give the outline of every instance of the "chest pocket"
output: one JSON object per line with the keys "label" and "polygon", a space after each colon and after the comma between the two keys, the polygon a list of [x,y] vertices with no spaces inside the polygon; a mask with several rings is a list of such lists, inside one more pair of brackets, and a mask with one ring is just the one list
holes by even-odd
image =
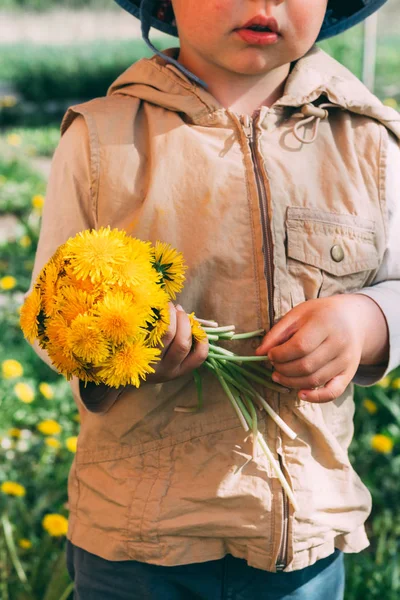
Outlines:
{"label": "chest pocket", "polygon": [[291,293],[292,307],[306,300],[338,294],[355,292],[371,282],[380,263],[378,252],[375,243],[375,225],[372,220],[354,215],[327,212],[312,208],[287,207],[286,234],[287,269]]}

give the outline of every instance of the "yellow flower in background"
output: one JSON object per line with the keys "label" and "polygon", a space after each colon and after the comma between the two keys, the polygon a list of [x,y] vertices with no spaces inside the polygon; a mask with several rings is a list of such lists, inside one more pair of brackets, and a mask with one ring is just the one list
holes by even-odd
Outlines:
{"label": "yellow flower in background", "polygon": [[13,289],[16,285],[17,281],[15,277],[9,275],[1,278],[0,279],[0,288],[4,290],[9,290]]}
{"label": "yellow flower in background", "polygon": [[61,425],[56,421],[54,420],[49,419],[47,420],[41,421],[37,426],[38,430],[45,435],[56,435],[60,433],[62,429]]}
{"label": "yellow flower in background", "polygon": [[26,549],[30,549],[32,546],[32,542],[29,540],[25,538],[23,538],[18,541],[18,544],[21,548]]}
{"label": "yellow flower in background", "polygon": [[75,421],[79,423],[81,422],[81,416],[78,412],[77,414],[75,414],[73,418],[74,420]]}
{"label": "yellow flower in background", "polygon": [[5,108],[10,108],[14,106],[18,103],[17,97],[13,95],[9,94],[7,94],[0,97],[0,106],[4,107]]}
{"label": "yellow flower in background", "polygon": [[20,400],[25,403],[30,403],[34,400],[35,394],[34,389],[30,385],[26,383],[20,382],[21,383],[17,383],[14,387],[14,391],[19,400]]}
{"label": "yellow flower in background", "polygon": [[19,239],[19,243],[21,247],[26,248],[30,246],[32,242],[31,243],[31,239],[28,235],[24,235]]}
{"label": "yellow flower in background", "polygon": [[13,438],[19,439],[21,436],[21,429],[17,428],[12,428],[8,430],[8,435],[11,437],[15,437]]}
{"label": "yellow flower in background", "polygon": [[381,434],[377,434],[372,437],[371,442],[371,447],[376,451],[380,453],[387,454],[391,453],[393,449],[394,443],[392,439],[385,435]]}
{"label": "yellow flower in background", "polygon": [[41,308],[41,296],[40,291],[35,287],[26,299],[20,311],[20,325],[26,339],[32,344],[38,334],[38,318]]}
{"label": "yellow flower in background", "polygon": [[43,518],[42,523],[44,529],[53,537],[58,537],[66,535],[68,531],[68,521],[63,515],[52,513],[54,514],[48,514]]}
{"label": "yellow flower in background", "polygon": [[178,293],[182,290],[185,279],[184,273],[187,268],[184,262],[183,254],[174,249],[167,243],[157,241],[155,245],[154,254],[155,258],[154,265],[156,269],[162,276],[164,285],[169,295],[174,299],[176,298],[176,293]]}
{"label": "yellow flower in background", "polygon": [[202,341],[206,339],[207,339],[207,335],[195,317],[195,313],[193,312],[188,315],[192,331],[192,336],[194,337],[195,341]]}
{"label": "yellow flower in background", "polygon": [[7,179],[4,175],[0,174],[0,186],[4,185],[6,183]]}
{"label": "yellow flower in background", "polygon": [[53,389],[48,383],[44,382],[43,382],[39,384],[39,390],[43,396],[47,399],[51,399],[54,397],[54,393]]}
{"label": "yellow flower in background", "polygon": [[378,410],[378,408],[377,404],[373,401],[367,398],[365,400],[364,398],[363,404],[364,408],[371,414],[375,414]]}
{"label": "yellow flower in background", "polygon": [[25,487],[18,483],[11,481],[4,481],[1,486],[1,490],[4,494],[8,495],[21,497],[25,495],[26,491]]}
{"label": "yellow flower in background", "polygon": [[66,439],[66,446],[69,451],[73,453],[75,453],[77,450],[77,442],[78,438],[77,436],[73,436]]}
{"label": "yellow flower in background", "polygon": [[378,381],[376,385],[378,385],[384,389],[389,387],[391,382],[391,377],[389,376],[387,376],[385,377],[379,381]]}
{"label": "yellow flower in background", "polygon": [[383,100],[383,104],[392,108],[397,109],[398,109],[398,104],[395,98],[388,97]]}
{"label": "yellow flower in background", "polygon": [[41,210],[43,207],[45,199],[43,195],[39,194],[37,194],[32,197],[32,202],[31,200],[32,205],[36,210],[41,211]]}
{"label": "yellow flower in background", "polygon": [[7,379],[19,377],[23,376],[23,368],[20,362],[16,360],[12,359],[8,359],[2,362],[2,373],[4,378]]}
{"label": "yellow flower in background", "polygon": [[52,448],[53,448],[57,449],[61,447],[61,442],[57,439],[53,437],[46,437],[45,440],[46,445]]}
{"label": "yellow flower in background", "polygon": [[17,146],[21,145],[22,139],[23,138],[19,135],[14,133],[7,135],[6,139],[8,144],[12,146]]}
{"label": "yellow flower in background", "polygon": [[396,378],[392,381],[391,385],[392,389],[400,389],[400,378]]}

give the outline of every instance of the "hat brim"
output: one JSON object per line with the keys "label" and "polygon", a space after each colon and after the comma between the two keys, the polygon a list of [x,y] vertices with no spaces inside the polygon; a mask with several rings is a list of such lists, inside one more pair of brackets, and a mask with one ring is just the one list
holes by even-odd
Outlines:
{"label": "hat brim", "polygon": [[[386,0],[363,0],[364,6],[355,10],[351,15],[347,14],[341,17],[340,14],[340,0],[336,1],[332,0],[330,4],[331,8],[327,13],[318,37],[316,41],[320,41],[335,36],[360,23],[376,11],[388,1]],[[134,16],[139,19],[140,17],[140,0],[115,0],[121,7]],[[151,26],[163,33],[178,37],[178,33],[177,29],[174,25],[152,18],[151,21]],[[335,5],[337,5],[337,9],[335,11]]]}

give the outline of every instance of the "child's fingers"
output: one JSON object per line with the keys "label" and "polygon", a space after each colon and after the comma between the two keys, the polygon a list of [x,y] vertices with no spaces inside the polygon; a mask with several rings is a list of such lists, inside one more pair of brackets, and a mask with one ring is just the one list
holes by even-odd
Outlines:
{"label": "child's fingers", "polygon": [[298,397],[302,400],[318,403],[325,403],[334,400],[342,395],[346,389],[352,378],[347,372],[342,372],[334,377],[319,389],[301,389],[298,394]]}
{"label": "child's fingers", "polygon": [[316,372],[343,353],[339,350],[329,337],[328,337],[318,348],[309,354],[299,359],[293,360],[286,362],[280,362],[279,360],[275,360],[271,363],[278,373],[284,376],[291,377],[302,377],[309,376]]}
{"label": "child's fingers", "polygon": [[300,390],[310,389],[326,385],[331,379],[341,373],[347,365],[343,361],[343,357],[341,356],[331,361],[326,365],[311,375],[303,377],[288,377],[275,372],[273,373],[272,378],[275,382],[279,383],[284,386]]}
{"label": "child's fingers", "polygon": [[180,376],[192,371],[200,366],[206,359],[208,355],[209,349],[209,344],[207,340],[205,341],[195,343],[193,349],[185,359],[180,366],[179,375]]}
{"label": "child's fingers", "polygon": [[162,342],[163,346],[160,345],[161,353],[160,357],[162,360],[170,345],[173,341],[175,337],[177,324],[176,309],[173,303],[169,301],[168,305],[170,318],[170,322],[169,327],[167,331],[162,338]]}
{"label": "child's fingers", "polygon": [[192,345],[192,334],[190,322],[188,315],[182,310],[176,310],[176,331],[174,339],[170,344],[163,358],[163,371],[166,373],[172,373],[176,371],[189,353]]}
{"label": "child's fingers", "polygon": [[268,351],[268,356],[269,360],[283,363],[303,358],[313,352],[327,339],[328,335],[324,329],[316,327],[315,322],[311,322],[301,327],[289,340],[278,346]]}

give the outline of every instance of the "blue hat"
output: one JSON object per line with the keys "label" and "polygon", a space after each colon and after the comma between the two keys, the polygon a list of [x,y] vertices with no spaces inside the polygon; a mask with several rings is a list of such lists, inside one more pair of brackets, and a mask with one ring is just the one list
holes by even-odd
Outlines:
{"label": "blue hat", "polygon": [[[134,16],[140,19],[143,39],[150,48],[157,54],[161,56],[167,61],[173,64],[192,80],[204,87],[208,87],[202,80],[198,78],[172,57],[167,56],[156,49],[149,39],[150,28],[153,27],[167,34],[178,37],[178,33],[172,8],[169,1],[165,0],[114,0],[124,9]],[[328,0],[328,5],[326,13],[317,41],[325,39],[339,34],[361,22],[380,8],[388,0]]]}

